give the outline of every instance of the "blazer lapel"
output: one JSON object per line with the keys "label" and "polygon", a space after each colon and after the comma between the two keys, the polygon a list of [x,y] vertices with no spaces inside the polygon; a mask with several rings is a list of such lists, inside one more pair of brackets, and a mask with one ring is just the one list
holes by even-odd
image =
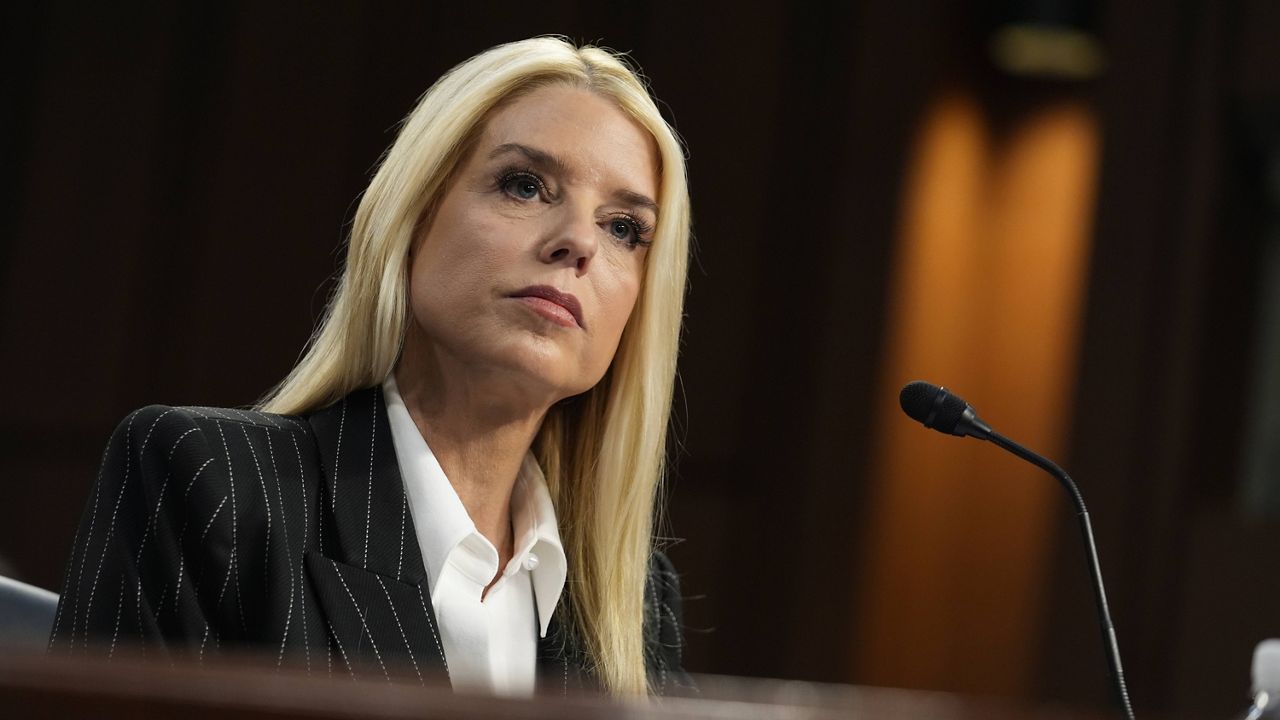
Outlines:
{"label": "blazer lapel", "polygon": [[322,524],[318,552],[307,553],[306,566],[339,653],[353,676],[389,677],[399,673],[422,679],[447,667],[428,590],[426,575],[395,452],[380,386],[353,392],[339,402],[308,417],[317,442],[324,479]]}

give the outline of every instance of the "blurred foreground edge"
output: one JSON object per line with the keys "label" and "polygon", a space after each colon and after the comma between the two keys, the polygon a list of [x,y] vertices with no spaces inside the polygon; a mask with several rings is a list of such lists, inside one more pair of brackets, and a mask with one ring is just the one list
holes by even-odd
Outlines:
{"label": "blurred foreground edge", "polygon": [[1051,718],[1062,720],[1112,717],[1074,713],[1060,708],[1026,708],[997,701],[930,692],[718,676],[695,676],[701,690],[697,697],[667,697],[654,702],[622,702],[595,695],[540,695],[530,700],[453,693],[444,676],[424,678],[424,682],[352,681],[346,674],[329,677],[326,669],[277,668],[261,657],[223,658],[211,663],[156,661],[137,655],[117,655],[109,661],[25,654],[0,657],[0,715],[6,718],[120,718],[181,717],[185,720],[245,718],[559,718],[721,718],[739,720],[758,718],[978,719]]}

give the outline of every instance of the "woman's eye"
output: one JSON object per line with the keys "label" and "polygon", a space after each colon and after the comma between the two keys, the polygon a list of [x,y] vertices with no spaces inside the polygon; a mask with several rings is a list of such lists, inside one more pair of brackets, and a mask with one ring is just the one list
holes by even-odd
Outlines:
{"label": "woman's eye", "polygon": [[629,216],[620,216],[609,220],[606,226],[606,231],[629,249],[634,249],[651,245],[651,240],[645,238],[653,231],[652,227],[643,221]]}
{"label": "woman's eye", "polygon": [[634,227],[630,222],[623,220],[613,220],[610,224],[610,233],[620,240],[632,240],[637,234]]}
{"label": "woman's eye", "polygon": [[524,200],[530,200],[538,198],[541,194],[542,186],[536,178],[526,174],[515,174],[505,178],[502,184],[504,191],[514,197]]}

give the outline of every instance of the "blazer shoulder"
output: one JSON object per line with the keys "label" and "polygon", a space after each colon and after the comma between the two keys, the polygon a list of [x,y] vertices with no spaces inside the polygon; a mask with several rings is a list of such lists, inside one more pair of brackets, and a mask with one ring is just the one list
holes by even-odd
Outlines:
{"label": "blazer shoulder", "polygon": [[120,423],[119,427],[128,429],[143,426],[149,429],[200,426],[208,426],[210,422],[228,422],[256,427],[298,431],[305,431],[305,426],[302,417],[267,413],[255,410],[201,406],[172,406],[160,404],[152,404],[135,410],[127,415]]}
{"label": "blazer shoulder", "polygon": [[111,436],[104,457],[104,469],[119,462],[138,464],[142,470],[158,466],[176,470],[187,465],[200,466],[208,459],[225,454],[218,449],[227,443],[228,430],[234,428],[256,429],[268,435],[294,435],[305,442],[310,432],[308,426],[297,417],[263,413],[258,411],[198,406],[173,406],[153,404],[138,409],[128,414],[117,426]]}
{"label": "blazer shoulder", "polygon": [[[304,437],[295,446],[283,433],[305,433],[305,427],[290,418],[234,409],[148,405],[131,412],[119,422],[108,443],[73,541],[49,648],[53,650],[100,643],[107,654],[125,640],[188,647],[204,653],[210,627],[215,628],[212,644],[244,636],[245,620],[259,617],[264,610],[235,602],[235,622],[229,621],[223,601],[228,577],[247,584],[250,578],[292,577],[279,566],[268,566],[272,508],[279,518],[285,497],[298,506],[314,507],[315,486],[284,488],[271,481],[273,450],[282,456],[281,468],[301,474],[308,455]],[[297,467],[283,460],[297,457]],[[282,526],[275,537],[287,537]]]}
{"label": "blazer shoulder", "polygon": [[190,418],[203,425],[230,423],[271,430],[278,430],[294,433],[305,433],[309,431],[303,417],[270,413],[249,409],[211,407],[205,406],[181,406],[177,407],[151,406],[143,409],[160,408],[178,413],[181,417]]}
{"label": "blazer shoulder", "polygon": [[155,454],[158,449],[164,449],[170,457],[176,449],[176,443],[189,443],[193,434],[199,436],[201,429],[196,416],[181,408],[162,405],[148,405],[131,412],[120,421],[111,436],[107,450],[108,459],[114,455],[140,458]]}

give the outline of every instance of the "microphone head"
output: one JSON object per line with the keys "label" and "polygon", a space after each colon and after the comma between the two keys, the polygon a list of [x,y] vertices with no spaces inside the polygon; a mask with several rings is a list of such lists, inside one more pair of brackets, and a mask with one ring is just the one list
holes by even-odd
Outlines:
{"label": "microphone head", "polygon": [[1257,645],[1254,653],[1252,668],[1253,690],[1255,694],[1265,691],[1272,697],[1280,696],[1280,640],[1273,639],[1263,641]]}
{"label": "microphone head", "polygon": [[957,429],[969,405],[962,399],[943,388],[923,381],[914,381],[904,386],[900,393],[900,404],[903,410],[908,416],[929,428],[955,435],[964,435],[969,433]]}

